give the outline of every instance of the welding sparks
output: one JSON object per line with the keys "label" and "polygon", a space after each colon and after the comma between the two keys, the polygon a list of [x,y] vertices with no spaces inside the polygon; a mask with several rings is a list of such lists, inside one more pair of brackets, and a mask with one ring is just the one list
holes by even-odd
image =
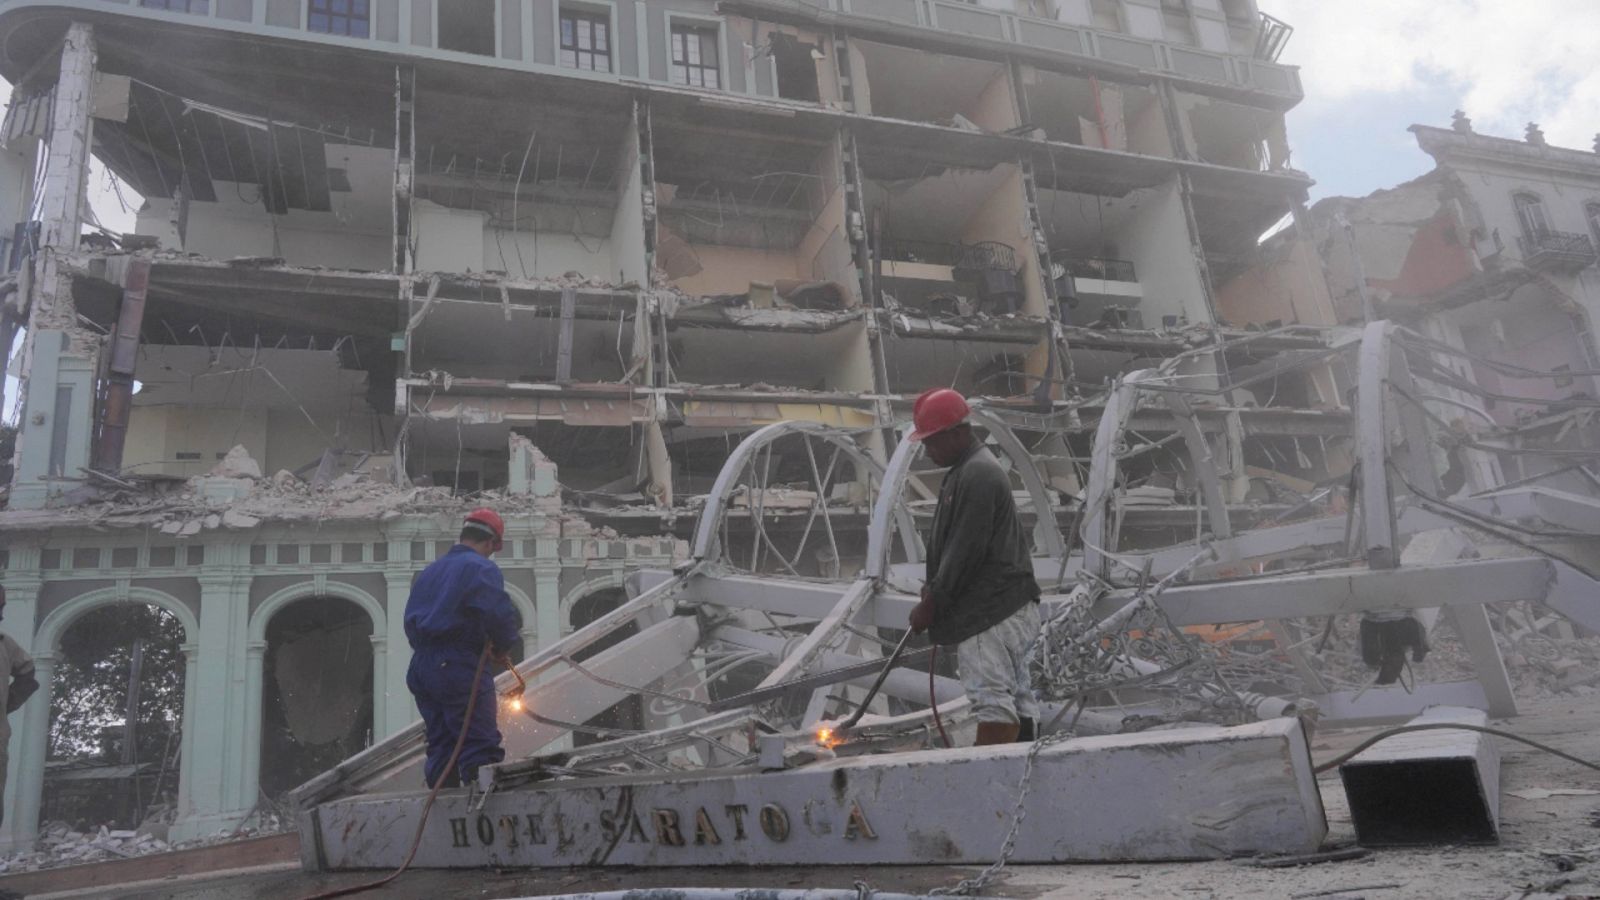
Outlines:
{"label": "welding sparks", "polygon": [[521,712],[525,706],[521,697],[512,697],[507,699],[507,705],[510,711],[515,712]]}
{"label": "welding sparks", "polygon": [[818,728],[816,735],[816,741],[820,746],[831,748],[843,742],[836,735],[835,730],[829,727],[823,726]]}

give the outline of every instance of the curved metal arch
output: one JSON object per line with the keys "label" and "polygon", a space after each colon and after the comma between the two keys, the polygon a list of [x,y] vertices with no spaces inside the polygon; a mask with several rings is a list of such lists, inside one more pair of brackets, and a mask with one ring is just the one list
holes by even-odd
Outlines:
{"label": "curved metal arch", "polygon": [[[882,579],[889,570],[890,516],[895,516],[908,559],[920,559],[922,547],[909,513],[900,500],[915,461],[920,457],[921,444],[903,439],[897,446],[883,477],[883,487],[875,503],[868,533],[869,539],[865,575],[870,578]],[[1026,447],[1007,423],[981,406],[974,406],[968,417],[973,423],[985,428],[1016,468],[1031,499],[1035,512],[1034,541],[1038,551],[1052,558],[1058,558],[1066,553],[1066,544],[1056,523],[1048,490]]]}
{"label": "curved metal arch", "polygon": [[[1080,528],[1083,539],[1083,569],[1107,580],[1111,577],[1111,555],[1115,553],[1116,536],[1111,527],[1110,504],[1114,496],[1120,449],[1126,445],[1124,435],[1138,409],[1141,388],[1173,384],[1176,375],[1168,366],[1130,372],[1114,385],[1108,398],[1094,439],[1084,501],[1084,514]],[[1233,537],[1233,531],[1219,472],[1209,444],[1189,404],[1179,391],[1166,391],[1167,408],[1183,441],[1202,498],[1213,537],[1221,540]]]}
{"label": "curved metal arch", "polygon": [[[693,559],[700,562],[712,561],[726,549],[718,546],[718,525],[726,513],[735,487],[742,472],[760,449],[785,436],[802,434],[833,444],[852,461],[879,480],[881,497],[885,480],[885,468],[858,447],[846,431],[811,421],[784,421],[765,426],[747,436],[726,460],[715,481],[697,522],[691,553]],[[902,512],[909,533],[915,533],[909,512]]]}

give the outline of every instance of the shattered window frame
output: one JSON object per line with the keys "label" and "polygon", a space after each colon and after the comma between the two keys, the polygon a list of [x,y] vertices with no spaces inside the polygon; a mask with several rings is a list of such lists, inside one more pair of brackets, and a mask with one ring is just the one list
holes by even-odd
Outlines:
{"label": "shattered window frame", "polygon": [[561,3],[558,13],[558,62],[561,67],[587,71],[610,73],[614,71],[613,48],[615,44],[615,33],[610,12]]}
{"label": "shattered window frame", "polygon": [[139,5],[144,8],[199,15],[210,15],[210,0],[139,0]]}
{"label": "shattered window frame", "polygon": [[721,29],[720,23],[712,23],[696,20],[685,20],[674,18],[669,26],[670,48],[669,80],[673,85],[717,89],[724,88],[721,66],[722,56],[720,51]]}
{"label": "shattered window frame", "polygon": [[370,0],[307,0],[307,30],[312,32],[360,38],[370,38],[371,16]]}

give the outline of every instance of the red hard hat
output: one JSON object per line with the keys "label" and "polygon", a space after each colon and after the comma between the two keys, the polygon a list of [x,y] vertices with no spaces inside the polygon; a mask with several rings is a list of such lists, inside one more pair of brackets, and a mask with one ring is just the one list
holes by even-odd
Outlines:
{"label": "red hard hat", "polygon": [[500,515],[490,508],[480,508],[470,513],[465,517],[464,525],[478,525],[492,533],[494,540],[494,549],[498,551],[503,549],[505,528],[504,523]]}
{"label": "red hard hat", "polygon": [[913,413],[914,429],[908,438],[913,441],[920,441],[932,435],[946,430],[965,422],[970,412],[967,402],[959,392],[948,388],[931,388],[919,395],[914,404]]}

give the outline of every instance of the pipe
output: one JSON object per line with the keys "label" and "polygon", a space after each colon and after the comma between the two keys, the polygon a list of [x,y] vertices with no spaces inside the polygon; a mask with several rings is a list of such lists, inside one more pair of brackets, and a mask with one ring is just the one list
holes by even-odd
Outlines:
{"label": "pipe", "polygon": [[[517,900],[861,900],[862,890],[783,890],[770,887],[655,887],[635,890],[606,890],[597,894],[548,894],[537,897],[521,897]],[[933,900],[933,894],[889,894],[883,890],[871,890],[865,893],[876,900]]]}

